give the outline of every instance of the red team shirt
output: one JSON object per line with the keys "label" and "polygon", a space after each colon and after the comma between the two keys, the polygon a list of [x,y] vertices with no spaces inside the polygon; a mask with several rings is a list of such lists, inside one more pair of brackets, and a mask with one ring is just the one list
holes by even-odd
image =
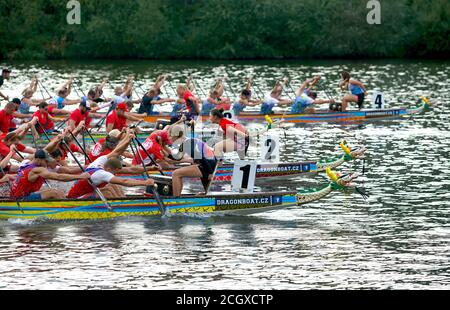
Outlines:
{"label": "red team shirt", "polygon": [[106,122],[106,126],[110,125],[108,124],[113,124],[113,129],[117,129],[121,131],[121,130],[127,126],[127,119],[123,117],[119,117],[116,113],[116,112],[114,109],[107,117]]}
{"label": "red team shirt", "polygon": [[[142,144],[149,154],[150,155],[152,156],[154,160],[156,160],[160,159],[161,160],[165,158],[161,152],[161,147],[156,141],[151,138],[153,137],[150,137],[145,140],[143,144]],[[133,165],[141,164],[142,163],[138,154],[134,157],[134,158],[132,162]],[[142,148],[139,148],[139,152],[143,160],[147,159],[148,156]]]}
{"label": "red team shirt", "polygon": [[88,127],[90,123],[91,119],[89,116],[89,112],[87,110],[83,115],[79,109],[77,109],[73,111],[70,116],[70,120],[72,120],[75,122],[75,126],[78,126],[80,122],[84,120],[85,122],[85,126]]}
{"label": "red team shirt", "polygon": [[10,128],[15,128],[15,124],[12,121],[14,117],[14,115],[9,115],[4,111],[6,110],[1,110],[0,113],[0,131],[4,133],[8,133]]}

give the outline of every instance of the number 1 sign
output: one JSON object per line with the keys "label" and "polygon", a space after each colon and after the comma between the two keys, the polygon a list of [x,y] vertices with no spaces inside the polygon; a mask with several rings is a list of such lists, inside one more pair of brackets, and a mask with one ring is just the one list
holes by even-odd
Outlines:
{"label": "number 1 sign", "polygon": [[256,174],[256,170],[257,166],[256,162],[252,162],[240,160],[236,160],[234,164],[232,180],[232,190],[236,192],[253,192]]}

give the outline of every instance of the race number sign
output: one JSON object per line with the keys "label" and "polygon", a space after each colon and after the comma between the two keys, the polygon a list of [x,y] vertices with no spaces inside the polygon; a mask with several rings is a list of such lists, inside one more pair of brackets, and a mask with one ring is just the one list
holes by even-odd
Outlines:
{"label": "race number sign", "polygon": [[381,92],[375,91],[372,95],[371,101],[373,110],[374,109],[384,109],[385,103],[384,94]]}
{"label": "race number sign", "polygon": [[256,175],[257,166],[256,162],[252,162],[240,160],[236,160],[234,164],[232,179],[232,190],[236,192],[240,192],[249,193],[253,192]]}
{"label": "race number sign", "polygon": [[279,162],[280,158],[280,140],[278,135],[271,133],[263,135],[261,143],[261,160],[264,162]]}
{"label": "race number sign", "polygon": [[223,114],[225,118],[232,119],[234,120],[235,119],[235,115],[234,110],[226,110],[228,111],[224,111]]}

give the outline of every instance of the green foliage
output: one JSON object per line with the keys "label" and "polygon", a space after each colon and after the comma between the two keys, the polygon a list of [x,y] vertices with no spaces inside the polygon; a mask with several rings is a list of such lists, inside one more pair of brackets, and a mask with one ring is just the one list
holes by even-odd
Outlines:
{"label": "green foliage", "polygon": [[109,58],[192,58],[239,59],[262,58],[314,58],[347,57],[448,57],[450,37],[450,4],[448,0],[413,0],[381,1],[381,25],[369,25],[366,21],[367,14],[366,1],[358,0],[303,0],[299,1],[283,0],[81,0],[81,25],[68,25],[66,21],[66,1],[56,0],[1,0],[0,5],[0,58],[9,59]]}

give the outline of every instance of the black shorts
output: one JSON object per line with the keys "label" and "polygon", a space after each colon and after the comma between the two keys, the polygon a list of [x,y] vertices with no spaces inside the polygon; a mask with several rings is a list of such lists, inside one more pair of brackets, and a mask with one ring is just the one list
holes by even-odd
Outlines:
{"label": "black shorts", "polygon": [[358,97],[357,106],[358,104],[358,109],[361,109],[363,107],[363,103],[365,98],[365,94],[363,93],[355,95]]}
{"label": "black shorts", "polygon": [[201,180],[202,183],[205,189],[208,185],[210,180],[209,181],[209,176],[213,174],[217,163],[217,159],[213,158],[215,159],[204,159],[196,161],[195,163],[198,164],[198,167],[202,175]]}

